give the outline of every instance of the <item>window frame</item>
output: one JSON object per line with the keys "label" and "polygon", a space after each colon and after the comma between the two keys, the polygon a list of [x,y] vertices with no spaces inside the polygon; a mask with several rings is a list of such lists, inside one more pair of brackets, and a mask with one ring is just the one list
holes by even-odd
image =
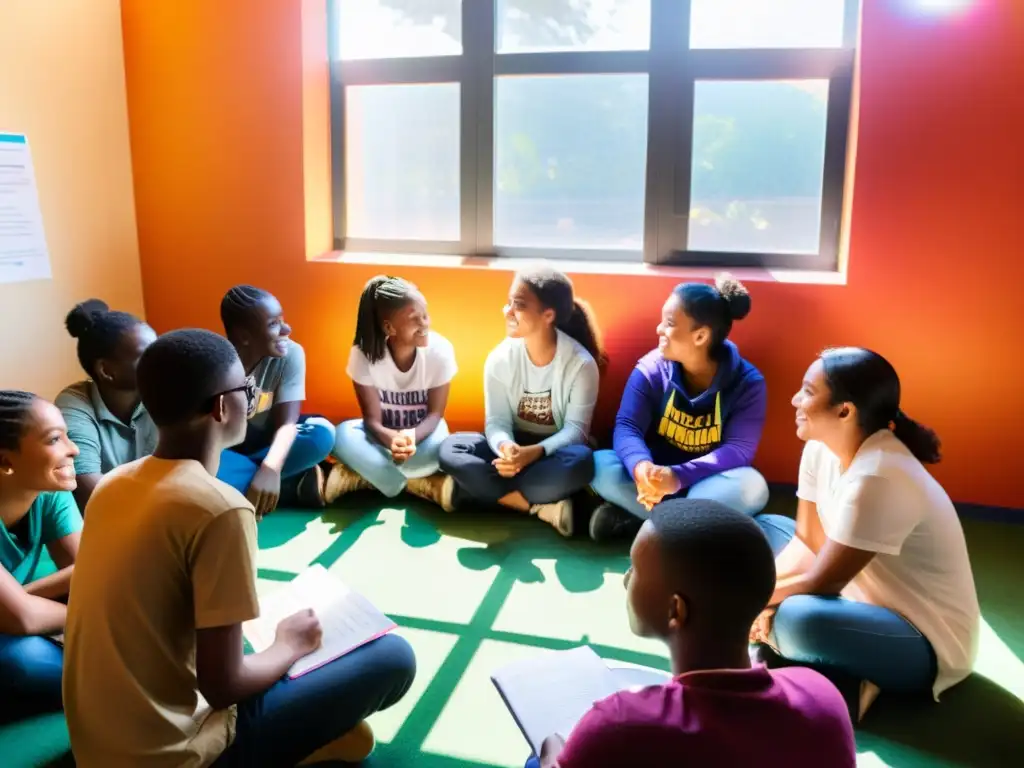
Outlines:
{"label": "window frame", "polygon": [[[845,0],[842,46],[838,48],[780,49],[690,49],[691,0],[651,0],[651,34],[649,50],[496,53],[496,1],[462,0],[462,55],[377,59],[342,60],[337,49],[338,0],[328,0],[328,16],[334,248],[343,252],[446,255],[473,257],[541,258],[690,267],[752,267],[836,271],[839,267],[846,187],[847,158],[860,13],[860,0]],[[495,246],[493,239],[495,78],[505,75],[558,75],[563,74],[645,74],[648,78],[647,150],[642,250],[516,247]],[[695,83],[707,80],[777,80],[781,79],[821,79],[829,81],[818,253],[700,251],[687,249],[691,189]],[[345,90],[347,86],[457,82],[460,86],[460,240],[452,241],[352,238],[346,236],[345,157]]]}

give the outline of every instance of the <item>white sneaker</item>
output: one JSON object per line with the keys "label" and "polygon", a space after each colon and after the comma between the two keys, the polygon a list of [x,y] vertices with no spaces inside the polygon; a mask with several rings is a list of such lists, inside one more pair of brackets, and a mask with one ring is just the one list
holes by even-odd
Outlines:
{"label": "white sneaker", "polygon": [[571,537],[573,533],[573,507],[570,499],[564,499],[557,502],[546,504],[536,504],[530,507],[530,513],[545,521],[553,527],[564,537]]}

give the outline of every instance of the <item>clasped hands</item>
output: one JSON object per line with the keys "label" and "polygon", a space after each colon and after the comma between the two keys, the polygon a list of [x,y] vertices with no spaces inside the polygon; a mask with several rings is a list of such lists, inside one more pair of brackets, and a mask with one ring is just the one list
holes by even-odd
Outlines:
{"label": "clasped hands", "polygon": [[634,478],[638,492],[637,501],[649,511],[666,497],[679,493],[682,489],[682,484],[678,476],[671,467],[656,465],[649,461],[643,461],[636,465],[634,472]]}
{"label": "clasped hands", "polygon": [[510,441],[506,441],[499,446],[499,456],[491,462],[501,477],[508,478],[514,477],[525,468],[539,459],[544,455],[544,449],[541,445],[522,446]]}
{"label": "clasped hands", "polygon": [[416,452],[415,429],[405,429],[397,432],[392,440],[389,448],[393,461],[397,464],[401,465],[410,459]]}

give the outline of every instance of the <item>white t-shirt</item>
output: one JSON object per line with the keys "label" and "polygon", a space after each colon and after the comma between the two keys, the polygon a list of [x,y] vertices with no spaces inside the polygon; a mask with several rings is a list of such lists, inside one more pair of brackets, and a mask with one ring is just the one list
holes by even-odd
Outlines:
{"label": "white t-shirt", "polygon": [[938,672],[933,688],[935,697],[970,674],[977,652],[980,610],[963,531],[954,506],[945,491],[895,435],[886,428],[867,438],[844,474],[838,459],[826,446],[813,440],[806,444],[801,461],[798,497],[815,504],[825,535],[840,544],[877,554],[842,593],[846,597],[885,607],[903,616],[929,640],[937,656]]}
{"label": "white t-shirt", "polygon": [[426,416],[429,390],[448,384],[458,371],[453,346],[445,337],[430,331],[427,346],[417,348],[413,364],[408,371],[403,372],[398,369],[388,350],[382,360],[372,364],[357,346],[352,347],[346,372],[355,383],[376,388],[380,396],[382,423],[384,427],[391,429],[410,429],[418,425]]}
{"label": "white t-shirt", "polygon": [[554,362],[542,367],[536,366],[525,357],[523,390],[520,394],[517,408],[514,417],[515,430],[546,437],[559,431],[554,418],[552,400],[552,382],[555,368]]}

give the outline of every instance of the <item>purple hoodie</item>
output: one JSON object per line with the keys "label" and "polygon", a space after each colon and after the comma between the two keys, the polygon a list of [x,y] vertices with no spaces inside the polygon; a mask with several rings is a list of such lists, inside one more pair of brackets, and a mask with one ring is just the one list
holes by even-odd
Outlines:
{"label": "purple hoodie", "polygon": [[683,370],[679,363],[667,361],[657,349],[639,360],[625,387],[614,428],[614,449],[632,479],[637,463],[648,461],[673,468],[685,489],[707,477],[728,470],[751,465],[762,433],[766,411],[766,386],[763,376],[753,365],[741,358],[735,344],[726,340],[720,353],[719,367],[709,389],[693,398],[687,394],[683,385]]}

